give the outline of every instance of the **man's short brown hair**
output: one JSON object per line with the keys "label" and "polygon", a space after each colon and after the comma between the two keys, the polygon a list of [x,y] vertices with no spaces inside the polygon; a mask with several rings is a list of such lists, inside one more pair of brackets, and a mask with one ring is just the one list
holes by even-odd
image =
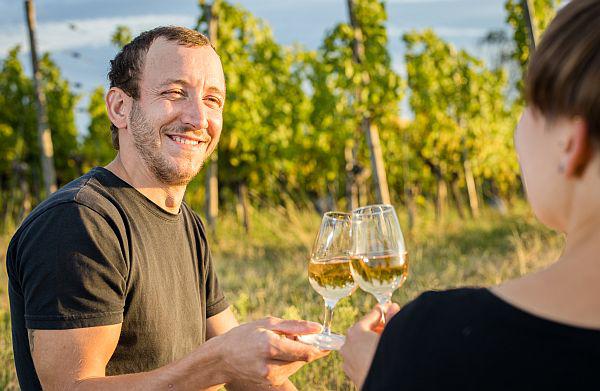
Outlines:
{"label": "man's short brown hair", "polygon": [[[182,27],[172,26],[167,26],[163,27],[158,27],[148,31],[143,32],[122,48],[113,60],[110,61],[110,69],[108,76],[110,83],[110,87],[117,87],[121,89],[128,95],[135,99],[139,99],[139,84],[143,68],[146,55],[152,43],[158,38],[163,38],[169,41],[177,42],[180,45],[190,47],[212,46],[208,38],[204,35],[194,30]],[[115,149],[119,150],[118,129],[114,124],[111,124],[112,143]]]}
{"label": "man's short brown hair", "polygon": [[540,43],[530,61],[526,83],[526,99],[528,103],[539,110],[550,119],[562,116],[571,118],[578,116],[585,120],[590,134],[593,138],[600,141],[600,0],[573,0],[560,10],[543,35]]}

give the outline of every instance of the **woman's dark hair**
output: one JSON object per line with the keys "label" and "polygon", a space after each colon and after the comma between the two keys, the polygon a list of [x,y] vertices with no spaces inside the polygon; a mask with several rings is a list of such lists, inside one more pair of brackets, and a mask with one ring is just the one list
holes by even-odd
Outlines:
{"label": "woman's dark hair", "polygon": [[572,118],[578,116],[585,120],[591,137],[600,141],[600,0],[572,0],[559,11],[542,36],[541,42],[531,58],[526,81],[526,99],[529,104],[538,109],[547,117],[552,118],[563,116]]}

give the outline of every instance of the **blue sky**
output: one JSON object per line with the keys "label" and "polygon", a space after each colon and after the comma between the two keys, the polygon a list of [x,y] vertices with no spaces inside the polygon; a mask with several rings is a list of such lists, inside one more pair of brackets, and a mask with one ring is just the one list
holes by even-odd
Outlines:
{"label": "blue sky", "polygon": [[[43,51],[50,51],[67,79],[82,86],[75,91],[83,95],[79,107],[84,108],[87,102],[86,94],[99,85],[107,85],[106,76],[109,60],[116,54],[116,48],[109,43],[110,37],[118,24],[128,25],[135,34],[158,25],[180,25],[193,27],[199,14],[198,0],[36,0],[39,48]],[[505,21],[504,0],[387,0],[389,48],[394,60],[394,67],[403,74],[403,47],[399,39],[404,32],[413,29],[433,28],[438,34],[458,47],[464,48],[476,55],[485,57],[486,53],[478,42],[488,30],[507,29]],[[278,42],[287,45],[298,43],[310,49],[317,49],[328,29],[336,24],[347,20],[346,0],[239,0],[234,1],[269,23]],[[21,43],[25,55],[29,50],[27,40],[23,0],[0,0],[0,57],[4,56],[10,48]],[[77,115],[77,124],[80,132],[85,132],[88,120],[84,112]],[[23,59],[29,71],[29,58],[23,55]]]}

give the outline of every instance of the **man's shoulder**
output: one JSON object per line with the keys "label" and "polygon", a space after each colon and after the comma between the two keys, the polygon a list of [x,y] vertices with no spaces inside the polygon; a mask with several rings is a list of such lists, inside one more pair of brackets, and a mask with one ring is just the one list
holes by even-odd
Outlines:
{"label": "man's shoulder", "polygon": [[66,211],[77,210],[88,210],[107,220],[120,216],[118,205],[111,192],[101,177],[102,173],[97,167],[78,178],[70,182],[50,196],[36,207],[33,210],[21,224],[18,232],[46,216],[53,218],[61,218]]}
{"label": "man's shoulder", "polygon": [[191,208],[189,204],[188,204],[184,201],[181,205],[181,212],[185,217],[186,218],[191,220],[196,225],[197,225],[201,232],[204,233],[205,231],[205,226],[203,221],[199,214]]}

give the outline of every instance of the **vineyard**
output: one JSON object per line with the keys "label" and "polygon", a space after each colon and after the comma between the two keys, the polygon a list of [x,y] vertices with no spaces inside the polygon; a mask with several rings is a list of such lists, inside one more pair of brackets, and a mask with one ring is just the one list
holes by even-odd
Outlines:
{"label": "vineyard", "polygon": [[[392,67],[386,28],[385,1],[352,0],[352,20],[330,27],[318,49],[311,51],[298,46],[286,47],[277,43],[267,23],[238,6],[221,0],[200,7],[196,29],[212,34],[224,67],[227,84],[227,97],[224,129],[216,158],[189,187],[186,200],[197,210],[203,210],[210,197],[219,201],[219,210],[242,210],[246,216],[248,208],[301,205],[321,211],[328,209],[348,209],[359,204],[382,201],[405,206],[413,218],[426,204],[437,204],[438,218],[442,218],[450,206],[464,216],[477,214],[480,206],[487,203],[505,209],[522,193],[511,135],[522,107],[522,74],[529,54],[526,24],[520,2],[506,1],[506,19],[513,30],[513,38],[492,30],[482,41],[497,53],[495,64],[486,64],[482,59],[450,45],[430,30],[404,33],[406,76],[400,76]],[[0,61],[0,213],[5,221],[18,221],[44,197],[33,82],[25,72],[16,46]],[[105,91],[100,85],[90,96],[87,112],[91,121],[86,133],[78,134],[74,110],[80,98],[52,60],[52,53],[44,53],[39,62],[42,85],[46,98],[48,123],[52,136],[54,166],[59,187],[92,167],[107,164],[114,156],[103,98]],[[556,6],[552,0],[534,1],[536,31],[542,32]],[[132,38],[127,26],[120,26],[113,35],[114,44],[121,47]],[[213,175],[218,186],[205,186],[205,174]],[[400,112],[402,100],[407,101],[410,112]]]}

